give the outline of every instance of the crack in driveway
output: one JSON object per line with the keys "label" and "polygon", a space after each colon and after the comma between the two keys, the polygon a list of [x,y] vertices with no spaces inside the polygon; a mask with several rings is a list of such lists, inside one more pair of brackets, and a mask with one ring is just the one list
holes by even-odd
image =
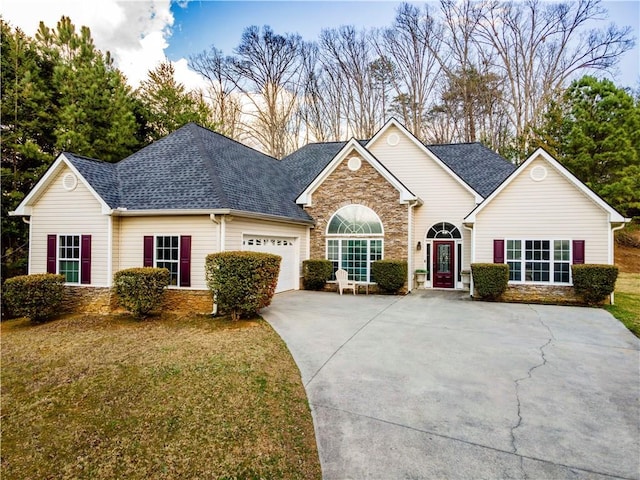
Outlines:
{"label": "crack in driveway", "polygon": [[[523,420],[521,407],[520,390],[520,383],[528,379],[531,379],[534,371],[535,370],[542,367],[548,363],[545,354],[544,349],[551,344],[554,339],[553,333],[547,324],[546,325],[542,319],[540,314],[532,305],[528,305],[530,309],[534,311],[538,322],[548,331],[550,336],[544,344],[538,347],[539,353],[540,351],[541,362],[531,367],[527,372],[526,376],[519,378],[514,381],[517,406],[517,415],[518,419],[515,425],[511,427],[510,432],[511,439],[512,453],[519,455],[516,443],[516,431],[521,425]],[[527,479],[528,477],[524,467],[524,456],[520,455],[520,467],[524,478]]]}

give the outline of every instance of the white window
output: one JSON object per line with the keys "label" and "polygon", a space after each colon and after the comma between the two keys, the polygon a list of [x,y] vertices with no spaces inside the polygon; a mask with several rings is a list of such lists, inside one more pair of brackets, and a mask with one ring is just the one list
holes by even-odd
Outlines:
{"label": "white window", "polygon": [[371,263],[383,259],[383,226],[377,214],[366,206],[353,204],[342,208],[335,213],[328,223],[327,232],[327,259],[332,260],[334,275],[336,270],[343,269],[347,271],[351,280],[363,282],[376,282],[371,273]]}
{"label": "white window", "polygon": [[60,235],[58,243],[59,247],[58,264],[58,273],[65,276],[66,283],[80,283],[80,264],[81,258],[80,249],[80,235]]}
{"label": "white window", "polygon": [[567,240],[533,240],[507,239],[506,244],[506,262],[509,267],[509,280],[515,282],[570,284],[571,280],[570,270],[571,258],[571,242]]}
{"label": "white window", "polygon": [[169,270],[170,274],[170,285],[177,286],[179,281],[179,236],[156,236],[155,251],[155,256],[154,260],[156,268],[165,268]]}

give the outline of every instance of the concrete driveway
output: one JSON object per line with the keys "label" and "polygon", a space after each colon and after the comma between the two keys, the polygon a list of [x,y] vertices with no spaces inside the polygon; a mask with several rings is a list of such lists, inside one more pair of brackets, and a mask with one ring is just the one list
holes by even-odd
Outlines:
{"label": "concrete driveway", "polygon": [[324,479],[481,479],[520,478],[525,479],[640,478],[640,342],[609,314],[601,309],[473,302],[463,294],[451,292],[414,293],[405,297],[352,295],[301,291],[278,294],[262,315],[284,339],[300,369],[313,415]]}

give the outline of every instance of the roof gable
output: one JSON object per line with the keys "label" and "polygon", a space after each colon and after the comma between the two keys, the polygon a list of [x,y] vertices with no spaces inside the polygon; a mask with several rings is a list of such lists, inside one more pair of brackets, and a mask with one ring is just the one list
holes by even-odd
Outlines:
{"label": "roof gable", "polygon": [[435,153],[430,150],[421,142],[399,122],[394,118],[390,118],[385,124],[366,144],[367,149],[369,149],[384,136],[388,129],[395,127],[413,143],[417,146],[420,151],[428,158],[438,165],[450,175],[457,182],[473,195],[478,203],[482,200],[481,194],[476,190],[448,165],[439,158]]}
{"label": "roof gable", "polygon": [[106,186],[113,180],[113,164],[108,163],[86,157],[77,156],[64,151],[57,158],[34,187],[13,212],[10,213],[13,215],[31,215],[31,209],[41,196],[49,187],[51,183],[65,167],[69,169],[96,199],[99,203],[103,214],[110,214],[113,207],[107,201],[98,191],[105,187],[105,193],[110,187]]}
{"label": "roof gable", "polygon": [[366,161],[388,182],[397,189],[400,195],[400,203],[407,203],[420,200],[405,186],[380,162],[363,146],[356,139],[351,139],[342,148],[296,199],[297,203],[303,205],[311,205],[312,194],[328,177],[348,155],[355,151]]}
{"label": "roof gable", "polygon": [[608,214],[610,223],[622,223],[627,220],[618,212],[584,184],[542,148],[539,148],[530,156],[516,169],[480,204],[464,219],[464,223],[474,223],[477,215],[499,196],[508,186],[526,170],[531,163],[539,159],[544,161],[570,183],[575,188]]}

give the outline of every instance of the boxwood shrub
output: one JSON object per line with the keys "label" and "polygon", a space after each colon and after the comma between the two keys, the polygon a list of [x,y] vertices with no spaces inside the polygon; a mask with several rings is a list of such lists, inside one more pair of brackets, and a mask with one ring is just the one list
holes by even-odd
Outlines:
{"label": "boxwood shrub", "polygon": [[407,280],[407,262],[394,260],[380,260],[372,263],[372,276],[380,289],[385,292],[391,293],[395,293],[403,287]]}
{"label": "boxwood shrub", "polygon": [[65,277],[61,275],[45,273],[41,274],[23,275],[10,278],[5,281],[3,288],[4,301],[14,316],[28,318],[33,322],[38,322],[46,319],[58,311],[64,297]]}
{"label": "boxwood shrub", "polygon": [[572,265],[572,271],[574,290],[587,304],[592,304],[599,303],[605,300],[614,290],[618,274],[618,267],[613,265],[597,264],[579,264],[577,265]]}
{"label": "boxwood shrub", "polygon": [[480,298],[488,300],[496,300],[506,291],[509,278],[509,270],[507,264],[488,263],[473,263],[471,267],[474,287]]}
{"label": "boxwood shrub", "polygon": [[254,316],[260,309],[269,305],[275,292],[280,268],[281,257],[273,254],[243,251],[231,251],[207,255],[205,264],[207,285],[212,292],[219,309],[225,313],[230,313],[233,320],[237,320],[242,316]]}
{"label": "boxwood shrub", "polygon": [[119,271],[114,274],[114,288],[120,304],[124,308],[133,314],[137,319],[143,317],[160,308],[162,303],[163,294],[170,281],[170,272],[165,268],[141,267],[143,268],[132,268]]}
{"label": "boxwood shrub", "polygon": [[333,265],[330,260],[320,259],[311,259],[303,261],[303,285],[306,290],[322,290],[326,283],[330,279],[333,272]]}

